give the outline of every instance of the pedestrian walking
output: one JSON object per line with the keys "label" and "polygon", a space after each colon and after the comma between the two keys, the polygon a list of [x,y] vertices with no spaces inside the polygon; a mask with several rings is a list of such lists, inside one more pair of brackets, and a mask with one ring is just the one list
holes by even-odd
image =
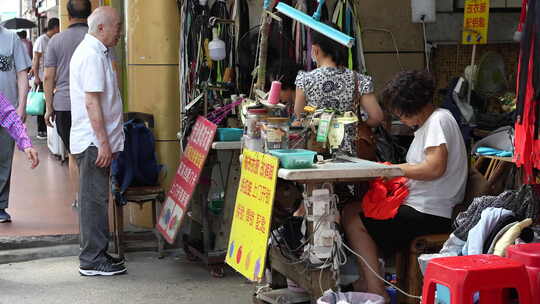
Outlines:
{"label": "pedestrian walking", "polygon": [[25,46],[26,49],[29,55],[30,59],[32,59],[33,55],[32,53],[33,47],[33,46],[32,42],[28,39],[27,38],[27,32],[26,30],[22,30],[18,32],[17,33],[17,34]]}
{"label": "pedestrian walking", "polygon": [[123,261],[112,257],[107,253],[109,238],[108,206],[110,191],[110,167],[113,157],[123,150],[124,142],[122,115],[122,102],[112,62],[110,48],[116,45],[121,34],[122,23],[118,13],[115,9],[105,6],[95,10],[88,19],[89,30],[73,54],[70,64],[70,88],[72,123],[70,143],[70,149],[76,158],[80,174],[79,208],[82,245],[80,256],[80,274],[86,276],[123,274],[126,270]]}
{"label": "pedestrian walking", "polygon": [[8,99],[0,92],[0,126],[8,132],[8,133],[16,143],[19,150],[25,153],[33,170],[39,163],[38,152],[32,147],[32,143],[27,133],[26,128],[19,116],[17,115],[16,110]]}
{"label": "pedestrian walking", "polygon": [[[59,32],[59,18],[52,18],[48,21],[46,33],[38,37],[34,45],[33,53],[34,52],[32,68],[32,73],[34,77],[34,85],[39,91],[43,91],[43,86],[42,82],[44,78],[44,60],[47,50],[50,39]],[[38,129],[37,136],[38,139],[46,139],[47,135],[47,131],[45,122],[44,115],[37,115],[37,125]]]}
{"label": "pedestrian walking", "polygon": [[[26,118],[26,100],[29,88],[27,77],[27,71],[31,66],[31,61],[25,48],[16,33],[8,30],[0,25],[0,91],[12,105],[23,123]],[[0,223],[11,221],[11,217],[6,211],[9,205],[10,181],[14,147],[14,141],[6,128],[0,128]]]}
{"label": "pedestrian walking", "polygon": [[[81,42],[88,31],[87,19],[91,12],[91,2],[88,0],[69,0],[67,3],[67,9],[70,26],[50,39],[44,62],[45,68],[44,89],[45,93],[46,105],[45,121],[48,126],[52,128],[54,122],[56,127],[56,131],[63,142],[68,152],[70,152],[71,108],[70,96],[69,67],[74,51]],[[77,198],[79,190],[78,182],[79,178],[78,170],[75,159],[71,153],[68,154],[68,162],[71,188],[76,195],[73,206],[77,206]]]}

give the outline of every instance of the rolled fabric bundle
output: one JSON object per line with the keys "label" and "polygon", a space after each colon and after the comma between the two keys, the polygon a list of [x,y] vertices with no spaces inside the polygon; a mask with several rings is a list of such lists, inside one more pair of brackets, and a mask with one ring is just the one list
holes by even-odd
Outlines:
{"label": "rolled fabric bundle", "polygon": [[281,86],[282,85],[280,81],[273,81],[271,85],[271,87],[268,98],[268,103],[271,104],[278,104],[280,100]]}

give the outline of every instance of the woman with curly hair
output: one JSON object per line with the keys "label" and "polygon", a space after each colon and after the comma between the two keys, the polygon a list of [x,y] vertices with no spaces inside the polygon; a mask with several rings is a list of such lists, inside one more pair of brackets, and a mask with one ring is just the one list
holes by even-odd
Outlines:
{"label": "woman with curly hair", "polygon": [[[405,71],[398,74],[387,84],[382,93],[382,99],[387,108],[405,124],[416,129],[413,141],[410,146],[406,158],[407,163],[397,165],[408,179],[409,195],[399,208],[396,216],[388,220],[378,220],[366,217],[360,213],[360,204],[350,204],[344,209],[342,221],[348,240],[354,250],[364,257],[372,269],[379,269],[378,262],[377,247],[384,253],[389,253],[408,245],[413,238],[421,235],[451,232],[451,220],[452,210],[455,205],[461,203],[464,197],[467,177],[467,158],[465,145],[458,124],[448,110],[436,108],[432,103],[435,86],[429,73],[417,71]],[[386,296],[383,282],[378,279],[360,259],[359,266],[365,275],[368,291]]]}

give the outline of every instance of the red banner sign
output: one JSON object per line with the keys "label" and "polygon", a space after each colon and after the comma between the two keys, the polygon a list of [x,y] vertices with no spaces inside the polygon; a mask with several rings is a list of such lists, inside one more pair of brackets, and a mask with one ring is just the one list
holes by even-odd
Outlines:
{"label": "red banner sign", "polygon": [[159,219],[157,224],[157,228],[168,242],[172,244],[175,239],[183,218],[188,209],[190,200],[197,184],[210,149],[218,126],[200,116],[193,127],[187,146],[181,158],[180,163],[170,189],[166,200],[161,211]]}

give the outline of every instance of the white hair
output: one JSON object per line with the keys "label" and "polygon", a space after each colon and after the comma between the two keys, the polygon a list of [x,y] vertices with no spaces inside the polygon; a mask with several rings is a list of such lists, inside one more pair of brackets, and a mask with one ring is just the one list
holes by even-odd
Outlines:
{"label": "white hair", "polygon": [[110,23],[110,19],[109,21],[110,15],[105,8],[100,7],[95,10],[94,11],[88,18],[87,23],[88,21],[88,28],[89,26],[88,33],[91,34],[95,34],[97,33],[99,29],[99,25],[104,25]]}

